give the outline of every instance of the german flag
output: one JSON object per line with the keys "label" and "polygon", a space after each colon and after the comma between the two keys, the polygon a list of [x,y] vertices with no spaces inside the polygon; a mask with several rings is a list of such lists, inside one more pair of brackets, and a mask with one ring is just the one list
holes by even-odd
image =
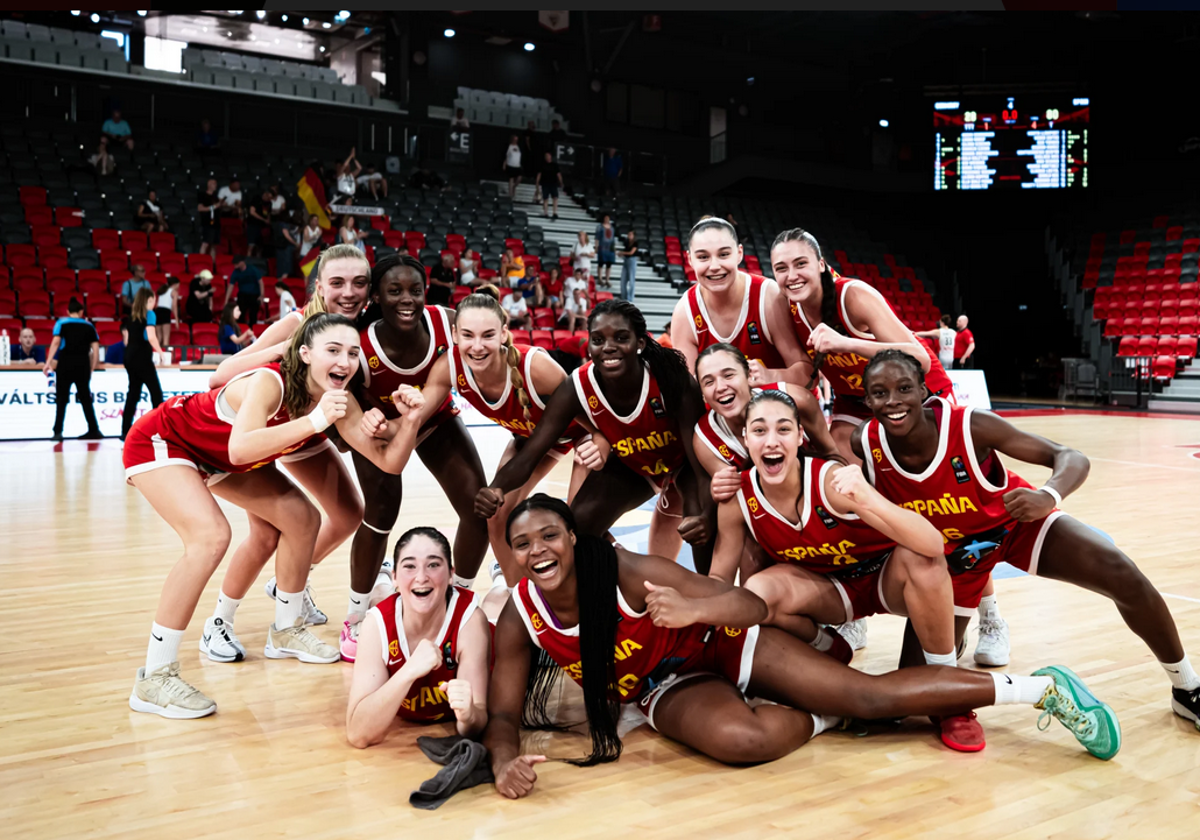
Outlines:
{"label": "german flag", "polygon": [[331,229],[331,223],[325,209],[328,204],[322,182],[313,169],[309,168],[297,185],[297,191],[299,196],[304,202],[309,214],[316,215],[322,228]]}
{"label": "german flag", "polygon": [[309,279],[319,260],[321,248],[317,246],[313,246],[301,261],[300,268],[304,277]]}

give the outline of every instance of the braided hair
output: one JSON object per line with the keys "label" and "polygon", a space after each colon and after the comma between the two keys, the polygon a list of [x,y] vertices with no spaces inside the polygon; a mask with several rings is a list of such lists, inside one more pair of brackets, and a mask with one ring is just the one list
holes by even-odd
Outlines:
{"label": "braided hair", "polygon": [[[848,334],[842,325],[838,310],[837,291],[832,273],[827,264],[820,276],[822,299],[820,316],[821,322],[842,335]],[[772,243],[771,250],[786,242],[793,241],[803,243],[812,249],[818,261],[823,259],[821,248],[815,236],[802,228],[797,227],[781,232]],[[819,371],[827,355],[819,352],[813,360],[814,378]]]}
{"label": "braided hair", "polygon": [[[420,261],[409,255],[389,254],[376,261],[371,270],[371,274],[368,305],[360,319],[364,323],[370,323],[382,317],[382,309],[376,298],[380,291],[383,278],[394,269],[406,267],[415,273],[422,285],[423,294],[427,278],[425,267]],[[358,251],[354,246],[344,246],[353,250]],[[423,319],[418,319],[418,324],[424,325]]]}
{"label": "braided hair", "polygon": [[874,370],[886,363],[893,362],[911,368],[919,387],[927,387],[925,380],[925,374],[919,361],[909,353],[893,348],[888,348],[877,353],[868,363],[865,367],[862,376],[862,382],[865,390],[870,375]]}
{"label": "braided hair", "polygon": [[[505,329],[504,358],[509,370],[509,378],[523,411],[524,418],[528,422],[532,420],[531,411],[531,401],[521,369],[520,360],[520,353],[514,345],[511,331]],[[490,312],[498,319],[502,327],[508,327],[508,316],[499,303],[499,290],[493,285],[488,284],[479,287],[476,291],[465,298],[458,304],[457,311],[460,315],[465,310],[480,309]]]}
{"label": "braided hair", "polygon": [[665,404],[669,411],[678,411],[687,392],[696,388],[695,382],[688,368],[685,357],[678,350],[663,347],[649,334],[644,316],[634,304],[623,299],[613,298],[599,303],[588,317],[589,333],[596,318],[602,315],[615,315],[624,319],[639,339],[645,342],[642,357],[649,366],[663,396]]}

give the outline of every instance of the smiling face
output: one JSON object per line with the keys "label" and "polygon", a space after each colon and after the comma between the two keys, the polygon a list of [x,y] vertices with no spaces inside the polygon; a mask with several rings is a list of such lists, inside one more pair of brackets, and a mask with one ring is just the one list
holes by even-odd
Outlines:
{"label": "smiling face", "polygon": [[742,262],[743,250],[728,230],[721,225],[702,229],[691,237],[688,256],[690,264],[703,288],[711,292],[719,292],[727,290],[738,278],[738,265]]}
{"label": "smiling face", "polygon": [[588,352],[599,376],[604,379],[613,381],[632,373],[639,362],[638,354],[645,346],[645,340],[637,337],[632,327],[624,317],[615,313],[606,313],[594,317],[590,326]]}
{"label": "smiling face", "polygon": [[508,527],[508,540],[522,575],[534,581],[543,592],[557,589],[574,576],[574,555],[575,535],[566,529],[566,523],[554,512],[542,509],[530,509],[516,517]]}
{"label": "smiling face", "polygon": [[451,565],[442,548],[436,541],[422,534],[414,535],[400,550],[395,569],[395,582],[405,610],[425,614],[445,611],[451,575]]}
{"label": "smiling face", "polygon": [[928,396],[928,391],[910,365],[890,360],[871,368],[869,375],[864,381],[865,403],[890,437],[902,438],[912,432],[925,418],[922,406]]}
{"label": "smiling face", "polygon": [[322,265],[322,271],[317,283],[316,293],[322,296],[327,312],[355,318],[364,307],[370,292],[370,265],[363,259],[346,257],[329,261]]}
{"label": "smiling face", "polygon": [[359,367],[360,345],[358,332],[349,326],[338,324],[329,327],[313,336],[312,345],[301,345],[300,357],[308,366],[308,386],[310,394],[317,398],[326,391],[344,389]]}
{"label": "smiling face", "polygon": [[821,294],[821,276],[827,267],[824,260],[818,257],[811,244],[800,240],[788,240],[777,245],[772,249],[771,260],[776,282],[791,302],[802,304]]}
{"label": "smiling face", "polygon": [[425,275],[419,275],[411,266],[401,265],[388,271],[381,279],[376,299],[380,305],[384,319],[392,328],[403,331],[419,328],[425,305]]}
{"label": "smiling face", "polygon": [[508,339],[508,332],[501,320],[494,312],[482,307],[471,307],[459,311],[454,329],[456,337],[456,342],[467,366],[475,373],[481,373],[501,357],[501,353]]}
{"label": "smiling face", "polygon": [[798,466],[798,452],[800,444],[800,428],[793,411],[790,407],[773,400],[764,400],[754,404],[748,412],[744,434],[745,443],[749,456],[758,470],[759,477],[764,485],[782,484]]}
{"label": "smiling face", "polygon": [[718,351],[705,356],[698,364],[697,373],[704,398],[707,404],[727,420],[742,417],[751,395],[749,379],[742,364],[728,352]]}

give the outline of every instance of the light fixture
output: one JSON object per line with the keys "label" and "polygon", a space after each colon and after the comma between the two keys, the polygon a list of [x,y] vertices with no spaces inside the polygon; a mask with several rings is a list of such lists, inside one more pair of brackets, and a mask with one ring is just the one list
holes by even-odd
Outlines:
{"label": "light fixture", "polygon": [[71,10],[71,12],[70,12],[72,16],[80,16],[81,12],[80,10]]}
{"label": "light fixture", "polygon": [[100,16],[94,12],[90,17],[91,22],[95,24],[100,22]]}
{"label": "light fixture", "polygon": [[148,12],[145,10],[138,10],[137,12],[138,16],[145,17],[147,16]]}
{"label": "light fixture", "polygon": [[336,16],[338,18],[344,20],[349,18],[351,14],[349,10],[340,10]]}
{"label": "light fixture", "polygon": [[332,24],[328,22],[322,22],[322,28],[326,29],[330,29]]}
{"label": "light fixture", "polygon": [[232,33],[231,31],[227,31],[227,35],[228,37],[232,37]]}
{"label": "light fixture", "polygon": [[755,76],[751,76],[746,79],[747,84],[752,86],[755,82]]}
{"label": "light fixture", "polygon": [[319,49],[319,51],[323,53],[326,51],[326,47],[324,46],[320,46]]}
{"label": "light fixture", "polygon": [[452,28],[446,28],[443,33],[446,38],[452,38],[456,36],[456,31]]}
{"label": "light fixture", "polygon": [[531,42],[526,42],[524,45],[524,51],[531,52],[535,50],[535,45]]}
{"label": "light fixture", "polygon": [[877,122],[881,128],[888,128],[890,123],[888,119],[881,119]]}
{"label": "light fixture", "polygon": [[302,19],[302,25],[306,27],[310,24],[310,20],[307,16]]}
{"label": "light fixture", "polygon": [[290,17],[286,14],[282,14],[284,15],[281,15],[281,21],[285,23],[288,22],[289,18]]}
{"label": "light fixture", "polygon": [[256,17],[260,20],[266,19],[265,18],[268,13],[264,10],[256,10]]}

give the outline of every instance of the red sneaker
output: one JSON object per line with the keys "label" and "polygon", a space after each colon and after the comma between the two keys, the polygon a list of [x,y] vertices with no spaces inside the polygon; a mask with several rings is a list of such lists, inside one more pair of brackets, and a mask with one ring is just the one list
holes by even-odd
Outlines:
{"label": "red sneaker", "polygon": [[823,652],[828,656],[844,664],[848,665],[851,661],[854,655],[854,651],[850,644],[838,633],[830,630],[830,634],[833,638],[833,642],[829,650]]}
{"label": "red sneaker", "polygon": [[932,719],[935,724],[940,726],[941,739],[945,745],[954,750],[964,752],[975,752],[983,750],[986,746],[984,732],[973,711],[968,713]]}

